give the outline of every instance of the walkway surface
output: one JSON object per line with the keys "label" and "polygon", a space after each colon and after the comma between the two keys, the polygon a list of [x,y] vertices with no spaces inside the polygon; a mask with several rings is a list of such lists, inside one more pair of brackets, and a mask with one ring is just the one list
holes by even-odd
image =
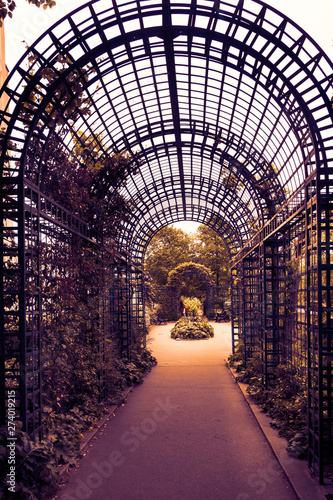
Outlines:
{"label": "walkway surface", "polygon": [[78,469],[71,473],[66,484],[57,495],[58,500],[216,500],[296,500],[295,495],[242,394],[225,364],[225,360],[231,352],[230,324],[212,323],[215,333],[214,339],[193,341],[175,341],[170,338],[171,324],[154,327],[151,332],[149,346],[159,363],[147,377],[143,384],[135,388],[128,398],[128,402],[118,410],[105,429],[94,442],[86,456],[80,460]]}

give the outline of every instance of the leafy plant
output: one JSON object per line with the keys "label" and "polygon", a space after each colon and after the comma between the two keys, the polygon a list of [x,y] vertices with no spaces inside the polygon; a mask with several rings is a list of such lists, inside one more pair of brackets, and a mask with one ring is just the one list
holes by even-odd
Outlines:
{"label": "leafy plant", "polygon": [[130,361],[123,358],[119,358],[115,359],[114,364],[115,368],[118,370],[118,374],[121,390],[125,387],[142,383],[144,379],[145,374],[152,369],[152,367],[156,365],[157,361],[151,354],[148,350],[137,347],[132,349],[131,354]]}
{"label": "leafy plant", "polygon": [[[16,423],[16,446],[15,450],[16,462],[16,492],[12,494],[7,488],[7,478],[9,450],[7,446],[7,427],[0,429],[0,498],[17,500],[37,500],[48,497],[56,491],[59,483],[58,465],[63,464],[74,465],[79,455],[80,443],[84,432],[91,429],[102,413],[106,411],[108,402],[115,402],[125,387],[143,382],[145,374],[156,365],[156,360],[149,351],[138,343],[131,348],[131,359],[127,360],[118,356],[113,358],[109,368],[112,372],[112,376],[107,377],[108,386],[108,398],[101,403],[97,396],[90,398],[90,389],[85,393],[81,392],[76,401],[77,405],[66,411],[58,411],[63,402],[44,407],[43,418],[44,439],[40,441],[32,441],[26,432],[22,432],[20,424]],[[92,380],[96,383],[93,372]],[[73,393],[72,397],[74,402],[75,397]]]}
{"label": "leafy plant", "polygon": [[51,408],[45,408],[43,413],[47,415],[44,421],[44,425],[47,426],[46,440],[52,443],[55,455],[59,464],[64,464],[68,463],[74,465],[76,459],[80,448],[80,440],[83,436],[82,432],[83,432],[93,423],[93,417],[90,417],[89,421],[85,420],[85,413],[77,408],[72,409],[68,413],[59,415],[53,412]]}
{"label": "leafy plant", "polygon": [[224,239],[219,236],[214,230],[209,227],[201,224],[194,235],[195,240],[195,244],[194,246],[196,254],[194,258],[195,262],[203,265],[210,269],[215,283],[218,286],[222,285],[224,289],[224,294],[223,301],[227,300],[230,295],[230,258],[228,248]]}
{"label": "leafy plant", "polygon": [[16,422],[15,461],[15,493],[8,489],[7,477],[9,460],[8,435],[6,426],[0,429],[0,442],[4,444],[0,446],[0,497],[9,500],[38,500],[42,498],[46,498],[55,492],[58,486],[59,475],[57,467],[58,463],[57,457],[52,444],[49,440],[37,441],[32,441],[26,433],[21,430],[19,422]]}
{"label": "leafy plant", "polygon": [[182,298],[182,301],[184,306],[192,317],[197,317],[201,308],[202,308],[202,305],[201,301],[197,298],[191,298],[185,297],[187,298]]}
{"label": "leafy plant", "polygon": [[[266,391],[265,400],[261,403],[261,407],[273,420],[272,426],[277,428],[280,434],[290,440],[290,445],[298,434],[297,442],[300,438],[300,434],[304,433],[302,443],[304,450],[306,449],[306,441],[305,434],[307,426],[307,394],[305,382],[288,368],[284,365],[279,365],[275,371],[274,385]],[[295,448],[294,444],[290,449]]]}
{"label": "leafy plant", "polygon": [[212,326],[207,323],[203,318],[199,317],[192,318],[183,318],[179,319],[171,331],[171,338],[176,339],[187,339],[191,340],[198,339],[208,339],[214,337],[214,330]]}

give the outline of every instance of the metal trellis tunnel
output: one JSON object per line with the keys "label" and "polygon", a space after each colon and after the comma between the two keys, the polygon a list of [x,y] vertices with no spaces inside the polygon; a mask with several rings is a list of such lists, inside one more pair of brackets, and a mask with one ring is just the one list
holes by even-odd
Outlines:
{"label": "metal trellis tunnel", "polygon": [[[195,221],[213,228],[227,243],[232,261],[232,306],[234,343],[243,342],[245,360],[257,353],[262,358],[264,384],[269,385],[275,368],[282,363],[308,383],[309,466],[324,482],[328,452],[333,447],[333,365],[333,131],[332,120],[333,64],[309,35],[292,21],[260,0],[200,0],[95,0],[84,5],[53,26],[28,49],[7,80],[1,92],[9,102],[0,119],[3,130],[1,155],[3,276],[1,288],[1,402],[3,419],[6,390],[15,387],[20,405],[20,417],[29,433],[37,432],[41,422],[41,347],[44,317],[41,287],[40,246],[62,240],[67,242],[74,235],[98,250],[99,234],[50,198],[44,187],[49,174],[43,153],[55,135],[71,155],[75,138],[92,136],[104,158],[124,150],[140,160],[139,168],[130,170],[121,194],[132,203],[132,214],[122,224],[113,271],[123,287],[111,290],[107,308],[119,313],[111,331],[120,336],[125,350],[132,339],[132,318],[144,321],[141,265],[149,241],[162,227],[181,220]],[[11,238],[10,249],[3,243]]]}

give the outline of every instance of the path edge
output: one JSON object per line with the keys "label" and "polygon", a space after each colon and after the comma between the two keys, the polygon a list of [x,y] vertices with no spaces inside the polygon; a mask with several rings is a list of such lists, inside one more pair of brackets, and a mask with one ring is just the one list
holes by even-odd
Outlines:
{"label": "path edge", "polygon": [[[94,425],[94,429],[91,431],[86,431],[83,433],[83,437],[80,443],[80,448],[76,460],[80,460],[80,459],[87,450],[90,445],[92,441],[104,428],[112,418],[115,414],[116,410],[120,407],[124,405],[128,396],[133,390],[134,386],[128,386],[121,394],[118,402],[108,407],[107,411]],[[74,470],[71,464],[67,463],[59,466],[58,469],[60,479],[63,479]]]}
{"label": "path edge", "polygon": [[272,428],[270,424],[272,420],[263,412],[262,412],[257,404],[246,391],[248,385],[237,380],[237,373],[232,368],[226,359],[226,364],[237,385],[257,422],[262,432],[280,465],[299,500],[327,500],[333,493],[333,485],[320,485],[313,475],[312,475],[304,461],[292,456],[287,450],[287,440],[279,436],[277,430]]}

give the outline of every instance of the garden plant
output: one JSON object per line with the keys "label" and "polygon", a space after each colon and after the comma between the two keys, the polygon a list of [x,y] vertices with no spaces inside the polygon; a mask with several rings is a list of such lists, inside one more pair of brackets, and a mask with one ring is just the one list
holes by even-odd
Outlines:
{"label": "garden plant", "polygon": [[179,319],[171,331],[171,338],[178,340],[191,340],[208,339],[214,337],[214,330],[212,326],[208,324],[208,323],[204,317],[199,316],[199,312],[201,309],[202,305],[199,299],[195,298],[183,298],[183,304],[188,312],[189,316],[186,316]]}

